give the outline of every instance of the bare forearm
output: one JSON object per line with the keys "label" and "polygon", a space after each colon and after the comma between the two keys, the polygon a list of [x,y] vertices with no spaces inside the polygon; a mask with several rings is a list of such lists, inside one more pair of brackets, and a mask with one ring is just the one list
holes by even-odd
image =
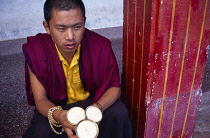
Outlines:
{"label": "bare forearm", "polygon": [[55,105],[47,99],[39,99],[41,100],[36,100],[35,103],[36,103],[36,107],[39,112],[40,113],[44,116],[47,117],[48,114],[48,110],[53,107],[55,107]]}
{"label": "bare forearm", "polygon": [[[36,107],[40,114],[41,113],[43,116],[48,117],[48,113],[49,109],[56,106],[57,105],[55,105],[50,101],[47,99],[39,99],[41,100],[36,100]],[[64,114],[63,110],[61,111],[59,110],[55,110],[53,114],[53,118],[57,121],[59,122],[60,120],[60,115],[61,117],[63,113]]]}

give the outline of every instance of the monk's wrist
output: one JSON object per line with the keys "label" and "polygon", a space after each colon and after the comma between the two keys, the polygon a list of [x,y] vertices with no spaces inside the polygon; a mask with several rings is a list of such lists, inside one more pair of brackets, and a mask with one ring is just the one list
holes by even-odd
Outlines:
{"label": "monk's wrist", "polygon": [[97,101],[93,103],[93,105],[100,109],[102,112],[103,110],[102,105]]}

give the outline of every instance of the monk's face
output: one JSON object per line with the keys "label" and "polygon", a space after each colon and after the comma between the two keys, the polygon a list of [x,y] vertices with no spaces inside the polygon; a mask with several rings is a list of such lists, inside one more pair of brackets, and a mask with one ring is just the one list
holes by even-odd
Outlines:
{"label": "monk's face", "polygon": [[82,15],[81,10],[78,8],[74,9],[67,11],[62,10],[60,11],[53,9],[51,20],[49,21],[49,25],[44,21],[43,23],[47,33],[51,35],[52,39],[57,46],[64,58],[69,57],[69,55],[73,56],[73,55],[77,49],[77,48],[81,41],[82,40],[85,28],[85,19]]}

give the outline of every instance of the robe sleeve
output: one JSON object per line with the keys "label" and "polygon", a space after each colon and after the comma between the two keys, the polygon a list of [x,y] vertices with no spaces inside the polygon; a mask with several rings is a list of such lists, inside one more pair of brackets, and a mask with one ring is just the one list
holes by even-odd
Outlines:
{"label": "robe sleeve", "polygon": [[98,88],[95,95],[94,100],[98,100],[109,88],[114,87],[120,87],[120,85],[119,70],[118,65],[116,59],[116,58],[113,51],[111,47],[111,43],[110,41],[110,45],[105,48],[107,48],[106,52],[107,50],[107,57],[101,57],[103,58],[107,58],[107,60],[103,60],[106,62],[102,64],[103,68],[105,68],[104,72],[102,72],[101,77],[102,78]]}

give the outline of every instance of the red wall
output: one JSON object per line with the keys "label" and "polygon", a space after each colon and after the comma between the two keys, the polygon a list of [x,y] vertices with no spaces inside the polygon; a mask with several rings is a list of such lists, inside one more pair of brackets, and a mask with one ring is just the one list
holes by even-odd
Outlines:
{"label": "red wall", "polygon": [[144,137],[153,138],[158,137],[162,138],[175,137],[190,137],[193,133],[197,111],[198,110],[202,93],[201,87],[207,55],[208,45],[210,45],[210,2],[207,0],[136,0],[124,0],[124,14],[123,47],[123,66],[122,83],[123,97],[129,110],[134,130],[134,137]]}

